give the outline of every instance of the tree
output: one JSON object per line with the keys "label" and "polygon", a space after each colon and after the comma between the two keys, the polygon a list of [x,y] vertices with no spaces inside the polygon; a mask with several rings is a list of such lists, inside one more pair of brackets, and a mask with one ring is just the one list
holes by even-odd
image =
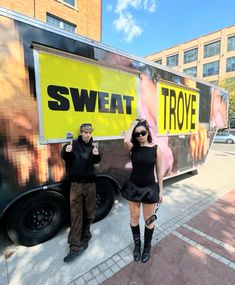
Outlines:
{"label": "tree", "polygon": [[235,117],[235,78],[228,78],[226,79],[225,79],[219,83],[219,86],[227,91],[229,95],[229,118]]}

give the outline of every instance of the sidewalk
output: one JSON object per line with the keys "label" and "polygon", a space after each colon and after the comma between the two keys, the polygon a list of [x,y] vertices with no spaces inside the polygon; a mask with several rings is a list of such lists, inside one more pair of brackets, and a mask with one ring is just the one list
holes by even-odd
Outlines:
{"label": "sidewalk", "polygon": [[[234,284],[235,276],[235,188],[228,194],[194,217],[185,223],[186,216],[182,215],[171,221],[170,225],[165,225],[158,228],[155,237],[165,235],[171,225],[172,232],[153,246],[152,251],[151,260],[145,264],[132,262],[110,278],[101,284],[106,285],[123,285],[127,284],[136,285],[160,284],[165,285],[171,284],[178,285],[186,284],[195,285],[203,284],[214,285],[229,285]],[[191,212],[199,210],[196,206]]]}

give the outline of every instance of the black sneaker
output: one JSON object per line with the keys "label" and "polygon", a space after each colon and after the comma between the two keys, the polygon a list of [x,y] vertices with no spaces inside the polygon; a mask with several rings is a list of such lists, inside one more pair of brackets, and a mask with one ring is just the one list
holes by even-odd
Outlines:
{"label": "black sneaker", "polygon": [[64,262],[69,262],[73,260],[78,256],[84,251],[84,248],[81,248],[77,250],[70,250],[70,251],[66,257],[64,258]]}

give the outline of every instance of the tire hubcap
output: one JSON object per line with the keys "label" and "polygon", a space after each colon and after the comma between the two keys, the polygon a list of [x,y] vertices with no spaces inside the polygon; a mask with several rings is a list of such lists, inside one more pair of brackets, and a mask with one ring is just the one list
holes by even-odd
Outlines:
{"label": "tire hubcap", "polygon": [[33,209],[28,215],[26,221],[27,227],[33,231],[39,231],[46,227],[52,222],[53,216],[53,211],[48,207],[39,207],[41,208]]}

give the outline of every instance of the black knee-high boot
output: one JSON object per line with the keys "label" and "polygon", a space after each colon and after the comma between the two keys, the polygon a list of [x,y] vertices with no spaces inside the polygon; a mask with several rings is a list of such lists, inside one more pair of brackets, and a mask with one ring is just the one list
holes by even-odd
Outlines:
{"label": "black knee-high boot", "polygon": [[133,235],[134,245],[135,245],[133,253],[134,261],[138,262],[140,259],[141,255],[140,251],[141,245],[140,233],[140,229],[139,225],[135,226],[131,226],[132,233]]}
{"label": "black knee-high boot", "polygon": [[145,228],[144,239],[144,247],[141,259],[141,262],[146,263],[150,258],[151,245],[152,237],[154,230],[154,228],[150,229],[149,230],[146,226]]}

